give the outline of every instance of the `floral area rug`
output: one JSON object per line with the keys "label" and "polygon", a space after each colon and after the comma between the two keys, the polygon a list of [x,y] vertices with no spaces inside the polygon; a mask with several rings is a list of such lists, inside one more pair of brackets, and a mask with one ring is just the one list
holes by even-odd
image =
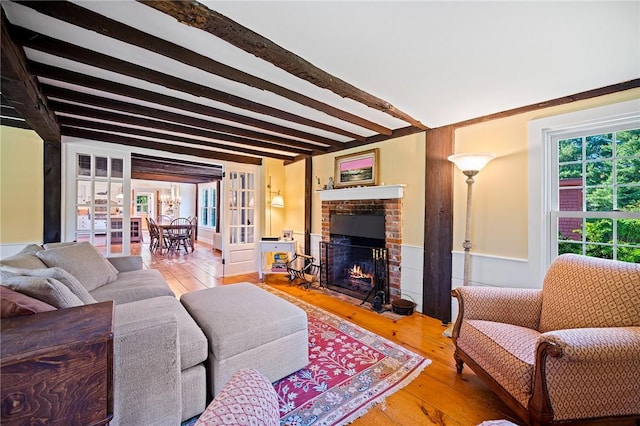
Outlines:
{"label": "floral area rug", "polygon": [[431,361],[424,358],[394,343],[345,320],[269,286],[261,286],[305,310],[308,316],[309,346],[309,365],[273,384],[280,398],[281,426],[336,425],[349,423],[394,392],[410,383]]}

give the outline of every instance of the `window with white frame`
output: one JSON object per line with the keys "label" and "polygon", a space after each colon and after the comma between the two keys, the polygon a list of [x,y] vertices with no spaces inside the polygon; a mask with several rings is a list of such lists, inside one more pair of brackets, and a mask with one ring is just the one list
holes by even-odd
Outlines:
{"label": "window with white frame", "polygon": [[217,199],[218,191],[217,189],[218,185],[216,181],[215,183],[201,185],[200,194],[200,203],[199,201],[200,209],[200,226],[217,229],[217,224],[218,214],[217,210],[218,204]]}
{"label": "window with white frame", "polygon": [[551,247],[552,256],[565,253],[574,253],[597,257],[640,263],[640,129],[623,122],[613,126],[609,125],[601,129],[591,128],[587,130],[576,129],[551,137]]}

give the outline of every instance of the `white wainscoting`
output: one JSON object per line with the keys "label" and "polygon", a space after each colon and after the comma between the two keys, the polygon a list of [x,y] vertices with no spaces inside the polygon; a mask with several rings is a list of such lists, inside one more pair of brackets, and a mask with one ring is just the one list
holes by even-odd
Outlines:
{"label": "white wainscoting", "polygon": [[[542,288],[542,283],[533,282],[529,269],[529,259],[513,258],[488,255],[476,253],[471,253],[470,258],[470,286],[487,286],[521,288]],[[464,259],[464,251],[452,251],[452,289],[463,285]],[[452,297],[452,322],[457,317],[458,309],[457,300]]]}
{"label": "white wainscoting", "polygon": [[12,256],[18,253],[25,248],[28,244],[36,244],[40,245],[43,243],[41,242],[34,242],[14,243],[0,244],[0,259]]}
{"label": "white wainscoting", "polygon": [[423,247],[410,245],[401,245],[401,289],[402,297],[408,300],[413,300],[417,305],[415,310],[422,313],[423,287],[423,274],[424,252]]}

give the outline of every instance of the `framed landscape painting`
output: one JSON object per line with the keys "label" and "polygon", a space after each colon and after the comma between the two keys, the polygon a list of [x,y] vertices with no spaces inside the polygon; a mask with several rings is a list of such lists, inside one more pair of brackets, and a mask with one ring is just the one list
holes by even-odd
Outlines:
{"label": "framed landscape painting", "polygon": [[377,184],[378,172],[378,148],[353,154],[341,156],[335,158],[335,173],[334,184],[336,188],[344,187],[363,186],[371,186]]}

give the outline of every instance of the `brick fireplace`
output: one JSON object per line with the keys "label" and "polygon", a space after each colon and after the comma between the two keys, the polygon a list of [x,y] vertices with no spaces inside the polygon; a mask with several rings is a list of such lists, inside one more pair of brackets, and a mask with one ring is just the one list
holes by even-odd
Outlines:
{"label": "brick fireplace", "polygon": [[398,299],[401,294],[401,267],[402,221],[402,202],[403,186],[398,185],[394,186],[355,188],[321,191],[322,211],[322,242],[330,242],[331,232],[331,215],[384,215],[384,246],[388,251],[387,255],[389,266],[388,284],[390,300]]}

